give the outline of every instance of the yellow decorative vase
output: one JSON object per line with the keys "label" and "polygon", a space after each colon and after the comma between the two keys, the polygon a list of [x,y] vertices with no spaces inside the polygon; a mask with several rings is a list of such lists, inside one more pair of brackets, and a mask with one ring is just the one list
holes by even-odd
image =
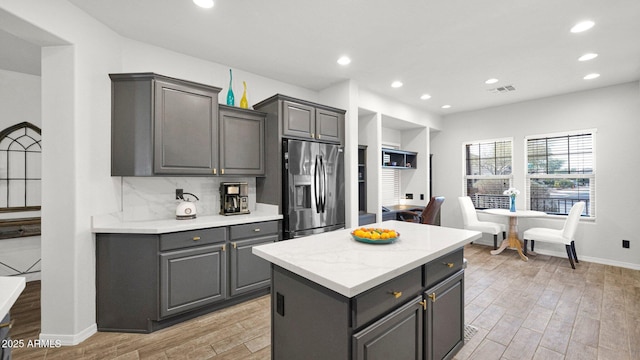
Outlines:
{"label": "yellow decorative vase", "polygon": [[244,90],[240,103],[240,107],[245,109],[248,108],[247,94],[246,87],[247,89],[246,83],[244,80],[243,83]]}

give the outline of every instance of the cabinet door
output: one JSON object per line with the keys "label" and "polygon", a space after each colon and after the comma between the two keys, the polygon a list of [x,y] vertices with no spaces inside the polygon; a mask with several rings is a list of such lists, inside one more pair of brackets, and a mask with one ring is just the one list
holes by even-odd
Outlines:
{"label": "cabinet door", "polygon": [[250,291],[267,287],[270,285],[271,271],[269,262],[257,256],[252,253],[252,247],[277,241],[279,235],[273,235],[252,239],[231,242],[230,255],[230,295],[232,296]]}
{"label": "cabinet door", "polygon": [[316,109],[316,139],[326,141],[340,143],[343,137],[342,132],[344,128],[344,115],[331,111],[320,109]]}
{"label": "cabinet door", "polygon": [[314,107],[283,100],[283,135],[304,138],[304,139],[315,138],[315,130],[316,115]]}
{"label": "cabinet door", "polygon": [[161,318],[226,299],[226,263],[225,244],[209,246],[190,248],[169,252],[160,253],[161,286],[160,290],[161,300]]}
{"label": "cabinet door", "polygon": [[219,136],[220,175],[264,175],[265,171],[264,154],[265,122],[265,117],[260,115],[250,113],[246,111],[242,112],[221,109],[219,113],[220,119],[219,125],[220,138]]}
{"label": "cabinet door", "polygon": [[154,174],[214,174],[217,168],[218,150],[217,116],[218,96],[216,92],[156,80],[155,84],[154,143]]}
{"label": "cabinet door", "polygon": [[422,297],[418,296],[403,306],[359,332],[353,335],[353,360],[422,360],[423,354],[423,308],[420,302]]}
{"label": "cabinet door", "polygon": [[464,344],[464,270],[462,270],[425,292],[425,300],[427,300],[427,306],[425,319],[426,333],[425,359],[430,360],[451,359],[459,350]]}

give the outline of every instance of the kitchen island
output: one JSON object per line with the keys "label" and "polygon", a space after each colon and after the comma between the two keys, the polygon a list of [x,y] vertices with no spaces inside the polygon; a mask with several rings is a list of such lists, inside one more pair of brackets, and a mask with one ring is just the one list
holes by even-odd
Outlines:
{"label": "kitchen island", "polygon": [[11,359],[11,346],[7,346],[7,342],[11,325],[9,311],[18,298],[20,294],[25,288],[25,278],[21,277],[12,277],[0,276],[0,359]]}
{"label": "kitchen island", "polygon": [[387,221],[369,226],[396,230],[400,235],[396,242],[388,244],[366,244],[355,241],[350,235],[351,229],[347,229],[254,247],[252,252],[272,263],[272,359],[434,359],[451,358],[464,343],[464,287],[463,246],[481,237],[480,232],[393,221]]}

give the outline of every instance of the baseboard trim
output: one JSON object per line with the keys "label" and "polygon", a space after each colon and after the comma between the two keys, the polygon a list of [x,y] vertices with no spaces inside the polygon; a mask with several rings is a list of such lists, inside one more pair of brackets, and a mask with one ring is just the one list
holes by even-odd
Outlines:
{"label": "baseboard trim", "polygon": [[[581,262],[583,260],[588,262],[625,268],[633,270],[640,270],[640,264],[628,263],[609,259],[605,259],[596,257],[582,256],[578,252],[578,258]],[[562,258],[567,258],[566,252],[544,250],[540,250],[537,246],[534,251],[538,254],[545,255]],[[486,245],[492,248],[493,244],[487,241],[479,240],[475,240],[474,244]],[[506,251],[510,251],[507,248]]]}
{"label": "baseboard trim", "polygon": [[62,346],[74,346],[79,344],[97,332],[97,324],[95,323],[80,332],[76,334],[69,335],[65,334],[65,335],[50,334],[40,333],[39,339],[47,342],[54,343],[58,343]]}
{"label": "baseboard trim", "polygon": [[[640,265],[631,263],[623,262],[607,259],[585,256],[581,256],[578,252],[578,257],[579,261],[583,261],[606,265],[614,266],[618,267],[627,268],[633,270],[640,270]],[[535,249],[535,253],[539,254],[557,257],[564,258],[568,260],[566,252],[559,252],[544,250],[540,251],[537,249]]]}

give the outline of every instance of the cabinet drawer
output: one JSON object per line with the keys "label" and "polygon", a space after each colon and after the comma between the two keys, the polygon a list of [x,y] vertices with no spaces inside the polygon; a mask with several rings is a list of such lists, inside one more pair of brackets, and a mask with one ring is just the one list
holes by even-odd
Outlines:
{"label": "cabinet drawer", "polygon": [[222,242],[226,241],[226,228],[223,227],[219,228],[213,228],[193,230],[173,233],[164,234],[160,235],[160,251],[163,251],[182,248]]}
{"label": "cabinet drawer", "polygon": [[426,283],[425,285],[427,288],[435,284],[462,269],[463,261],[463,248],[460,249],[440,257],[426,264],[425,269],[425,275]]}
{"label": "cabinet drawer", "polygon": [[230,226],[230,240],[236,240],[245,238],[256,237],[260,237],[270,235],[278,234],[278,221],[267,221],[269,222],[249,223],[251,224],[236,225]]}
{"label": "cabinet drawer", "polygon": [[420,292],[422,288],[422,267],[419,267],[398,277],[380,285],[358,296],[353,300],[354,318],[353,328],[358,328],[375,319],[387,313],[394,308],[402,304],[412,297]]}

